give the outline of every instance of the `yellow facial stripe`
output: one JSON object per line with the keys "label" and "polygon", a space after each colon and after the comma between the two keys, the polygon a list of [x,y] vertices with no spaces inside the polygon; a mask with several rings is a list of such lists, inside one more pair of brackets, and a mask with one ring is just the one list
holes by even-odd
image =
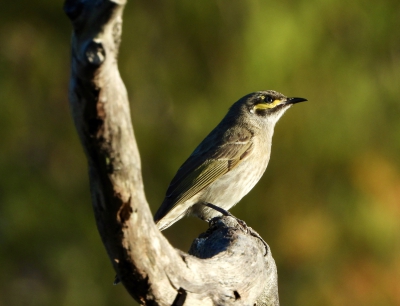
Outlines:
{"label": "yellow facial stripe", "polygon": [[277,99],[270,103],[259,103],[253,106],[255,110],[269,109],[273,108],[278,105],[282,103],[282,100]]}

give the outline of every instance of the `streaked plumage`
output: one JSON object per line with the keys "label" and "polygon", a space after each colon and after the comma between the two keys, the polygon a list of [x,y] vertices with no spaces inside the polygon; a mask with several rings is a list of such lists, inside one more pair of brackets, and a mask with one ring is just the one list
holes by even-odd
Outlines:
{"label": "streaked plumage", "polygon": [[161,231],[165,229],[186,215],[194,215],[207,221],[221,213],[203,205],[202,203],[211,203],[224,209],[228,210],[243,198],[254,186],[262,176],[268,164],[271,150],[271,143],[275,124],[287,109],[293,104],[307,100],[302,98],[288,98],[278,92],[270,90],[252,93],[245,96],[232,105],[227,114],[214,130],[204,139],[180,168],[171,182],[163,202],[153,218]]}

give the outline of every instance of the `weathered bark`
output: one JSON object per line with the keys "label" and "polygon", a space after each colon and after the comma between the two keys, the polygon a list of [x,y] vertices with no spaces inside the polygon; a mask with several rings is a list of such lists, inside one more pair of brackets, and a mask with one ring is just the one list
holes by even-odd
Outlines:
{"label": "weathered bark", "polygon": [[269,248],[266,257],[264,245],[256,238],[244,232],[234,219],[226,217],[215,220],[208,231],[195,240],[191,249],[192,256],[172,247],[154,224],[145,196],[142,182],[140,157],[132,128],[127,93],[118,71],[117,59],[122,27],[122,13],[126,0],[66,0],[64,8],[73,25],[70,94],[70,104],[75,124],[88,160],[91,194],[97,226],[110,259],[124,286],[133,297],[142,304],[153,305],[278,305],[277,278],[276,267]]}

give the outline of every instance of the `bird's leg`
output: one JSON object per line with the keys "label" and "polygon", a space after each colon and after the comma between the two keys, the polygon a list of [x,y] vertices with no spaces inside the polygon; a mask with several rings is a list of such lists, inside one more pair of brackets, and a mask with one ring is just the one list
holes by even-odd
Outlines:
{"label": "bird's leg", "polygon": [[249,232],[249,228],[245,222],[244,220],[239,219],[230,213],[230,212],[223,209],[211,203],[208,203],[206,202],[202,204],[217,211],[221,213],[222,215],[227,216],[234,218],[243,229],[247,232]]}
{"label": "bird's leg", "polygon": [[205,202],[202,203],[202,204],[221,213],[222,215],[227,216],[234,218],[243,229],[252,236],[257,238],[261,240],[261,241],[264,245],[266,249],[266,253],[264,255],[265,257],[268,253],[269,246],[268,245],[259,234],[250,227],[248,227],[244,220],[239,219],[230,213],[230,212],[223,209],[211,203]]}
{"label": "bird's leg", "polygon": [[205,202],[202,203],[202,204],[219,212],[223,215],[225,216],[229,216],[234,218],[237,219],[236,217],[235,217],[229,212],[211,203]]}
{"label": "bird's leg", "polygon": [[119,275],[116,275],[114,280],[113,285],[116,285],[120,283],[121,281],[118,276]]}

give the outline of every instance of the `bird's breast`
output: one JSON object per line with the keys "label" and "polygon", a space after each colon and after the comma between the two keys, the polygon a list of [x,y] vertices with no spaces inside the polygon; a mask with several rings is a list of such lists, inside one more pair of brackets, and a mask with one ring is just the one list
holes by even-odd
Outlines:
{"label": "bird's breast", "polygon": [[[242,162],[229,172],[219,178],[207,187],[198,200],[200,201],[211,203],[220,207],[226,210],[228,210],[243,198],[255,185],[260,179],[265,171],[269,161],[270,155],[270,145],[266,142],[262,143],[254,142],[255,148]],[[213,216],[218,214],[211,211],[209,212]]]}

